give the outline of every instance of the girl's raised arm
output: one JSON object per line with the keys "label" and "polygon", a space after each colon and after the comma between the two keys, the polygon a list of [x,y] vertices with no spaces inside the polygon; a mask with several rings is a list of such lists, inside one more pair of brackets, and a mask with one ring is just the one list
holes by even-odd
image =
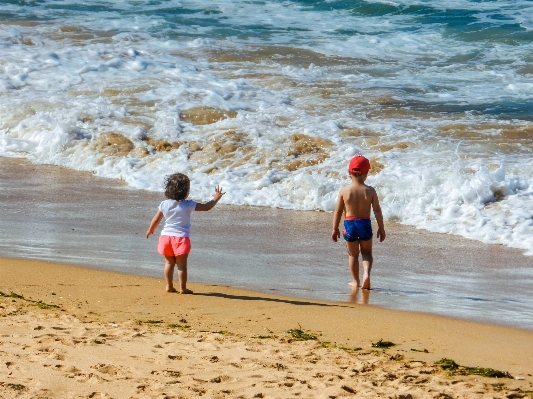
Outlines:
{"label": "girl's raised arm", "polygon": [[214,207],[222,197],[225,193],[226,192],[222,192],[222,188],[218,186],[215,188],[215,192],[213,196],[213,200],[210,201],[204,204],[197,203],[195,210],[198,211],[208,211]]}

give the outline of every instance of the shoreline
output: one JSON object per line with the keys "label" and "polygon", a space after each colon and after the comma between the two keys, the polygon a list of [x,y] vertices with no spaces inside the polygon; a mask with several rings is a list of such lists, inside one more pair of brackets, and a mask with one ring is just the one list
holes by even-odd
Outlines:
{"label": "shoreline", "polygon": [[[365,397],[411,394],[413,398],[434,397],[440,393],[460,397],[505,398],[514,393],[528,397],[528,392],[533,393],[533,332],[524,330],[424,314],[343,303],[297,299],[222,286],[191,283],[194,296],[164,293],[164,280],[39,261],[0,258],[1,281],[0,312],[0,350],[7,366],[0,368],[0,391],[6,398],[22,397],[8,387],[19,386],[22,394],[34,393],[50,397],[64,397],[65,393],[115,395],[122,389],[132,397],[151,397],[147,390],[197,396],[189,390],[200,389],[209,397],[285,397],[290,393],[303,392],[303,397],[323,397],[324,390],[334,396],[344,396],[347,387]],[[491,378],[476,376],[449,376],[433,363],[443,358],[451,359],[463,366],[488,368],[509,372],[512,376],[525,379]],[[300,328],[318,339],[302,342],[295,341],[287,331]],[[397,345],[387,350],[371,348],[380,339]],[[320,386],[318,376],[325,376]],[[290,384],[298,381],[307,381],[303,384]]]}
{"label": "shoreline", "polygon": [[[340,243],[332,243],[329,237],[331,215],[320,212],[289,211],[280,209],[218,205],[212,212],[195,212],[193,224],[193,249],[189,258],[189,280],[225,285],[293,297],[352,303],[367,303],[384,308],[416,311],[484,322],[504,324],[533,330],[533,299],[529,293],[533,277],[529,259],[518,250],[485,244],[455,236],[431,233],[407,226],[387,222],[387,240],[374,246],[373,290],[364,298],[360,291],[355,297],[347,285],[349,277],[344,246]],[[31,258],[154,277],[162,276],[162,261],[155,250],[156,239],[147,240],[143,238],[146,228],[163,194],[129,189],[120,182],[49,165],[34,165],[23,159],[0,158],[0,171],[3,176],[0,198],[0,256],[11,257],[16,252],[18,258]],[[502,272],[501,264],[511,265]]]}
{"label": "shoreline", "polygon": [[[2,292],[10,291],[21,295],[28,299],[60,306],[74,316],[96,322],[123,322],[134,319],[179,317],[178,313],[166,309],[164,301],[180,306],[179,313],[191,316],[197,311],[199,315],[196,323],[189,319],[189,323],[198,329],[211,325],[212,332],[231,327],[235,332],[246,334],[263,334],[266,328],[278,334],[298,325],[323,335],[329,340],[346,344],[355,335],[357,340],[365,342],[367,347],[381,339],[398,343],[398,349],[415,342],[422,347],[435,346],[432,336],[450,342],[439,348],[445,348],[453,358],[463,365],[467,360],[464,353],[477,359],[475,363],[491,363],[488,367],[510,369],[514,373],[533,373],[533,331],[510,327],[446,317],[425,313],[386,309],[374,306],[361,306],[349,303],[296,298],[258,292],[216,284],[189,283],[195,293],[189,296],[164,292],[164,279],[88,268],[82,266],[59,264],[41,261],[0,258],[2,269]],[[255,326],[246,323],[246,317],[257,312],[256,302],[264,309],[282,307],[287,308],[278,319],[264,318],[262,325]],[[431,355],[415,353],[425,361],[432,357],[448,357],[440,349],[431,348]],[[470,347],[476,338],[493,341],[492,345],[477,343],[475,348]],[[234,310],[226,303],[231,303],[246,314],[234,315]],[[138,308],[130,303],[133,296],[139,303],[146,300],[145,304]],[[329,319],[343,320],[344,326],[324,321]],[[486,347],[491,347],[492,353],[486,353]],[[523,369],[512,368],[520,364]],[[209,315],[210,321],[204,320]]]}
{"label": "shoreline", "polygon": [[[331,306],[366,307],[392,312],[406,313],[415,317],[418,315],[432,317],[439,319],[497,327],[519,331],[533,334],[533,329],[498,323],[487,321],[471,320],[467,318],[438,314],[427,311],[399,309],[390,308],[369,302],[369,298],[375,289],[368,290],[356,289],[349,295],[352,300],[346,301],[325,300],[300,296],[295,296],[279,294],[272,290],[270,292],[252,289],[248,289],[244,287],[200,281],[193,281],[189,280],[187,285],[202,287],[205,291],[210,287],[220,287],[223,289],[241,291],[252,297],[271,296],[287,302],[302,303],[317,303],[334,304]],[[162,269],[160,278],[152,274],[139,274],[135,272],[125,270],[117,271],[104,268],[97,268],[89,265],[47,260],[35,258],[11,257],[0,256],[0,266],[9,261],[18,262],[34,262],[50,264],[55,266],[85,270],[89,272],[104,273],[110,273],[111,275],[126,276],[134,278],[149,279],[161,284],[162,289],[164,290],[165,282]],[[164,292],[165,295],[181,295],[178,293],[170,293]],[[174,285],[178,283],[176,272],[175,273]]]}

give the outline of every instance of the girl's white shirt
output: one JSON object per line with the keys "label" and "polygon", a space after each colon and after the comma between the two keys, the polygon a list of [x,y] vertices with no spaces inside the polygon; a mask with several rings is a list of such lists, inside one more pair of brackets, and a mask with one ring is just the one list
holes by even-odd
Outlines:
{"label": "girl's white shirt", "polygon": [[165,224],[163,230],[161,231],[161,235],[181,237],[189,237],[191,224],[190,220],[192,211],[194,210],[197,204],[195,201],[189,200],[175,201],[177,200],[168,199],[161,202],[159,209],[163,214],[165,218]]}

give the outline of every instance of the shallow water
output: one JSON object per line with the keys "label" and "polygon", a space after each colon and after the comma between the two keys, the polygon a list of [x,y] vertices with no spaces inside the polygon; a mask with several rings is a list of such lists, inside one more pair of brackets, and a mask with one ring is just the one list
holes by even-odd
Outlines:
{"label": "shallow water", "polygon": [[[352,293],[347,284],[350,278],[343,243],[334,244],[330,239],[331,215],[323,212],[295,211],[266,208],[219,205],[210,212],[193,213],[192,239],[193,247],[189,260],[189,279],[194,282],[238,287],[289,296],[376,305],[388,308],[425,312],[528,329],[533,329],[533,270],[530,257],[523,256],[519,251],[501,246],[484,244],[455,236],[431,233],[391,223],[387,224],[387,241],[374,245],[373,291]],[[162,259],[156,252],[156,236],[146,239],[144,233],[163,196],[159,193],[131,189],[118,182],[51,166],[35,166],[21,160],[0,159],[0,256],[42,259],[162,278]]]}
{"label": "shallow water", "polygon": [[36,163],[49,163],[123,180],[131,187],[160,191],[164,175],[178,170],[192,177],[192,194],[206,200],[217,183],[227,188],[226,203],[305,210],[332,210],[339,187],[347,183],[346,164],[358,152],[370,157],[373,167],[368,182],[378,188],[386,219],[439,232],[456,234],[488,243],[505,244],[533,255],[533,55],[533,4],[527,0],[478,1],[452,0],[403,1],[345,0],[277,1],[219,0],[95,1],[85,4],[70,0],[4,1],[0,12],[0,156],[25,157]]}

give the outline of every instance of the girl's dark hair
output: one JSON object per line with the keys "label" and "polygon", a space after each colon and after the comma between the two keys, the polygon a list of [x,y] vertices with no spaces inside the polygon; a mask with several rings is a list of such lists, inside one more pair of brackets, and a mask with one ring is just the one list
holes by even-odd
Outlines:
{"label": "girl's dark hair", "polygon": [[181,173],[177,173],[170,175],[165,178],[165,194],[166,198],[171,199],[178,201],[184,200],[187,196],[190,188],[190,182],[189,178],[185,175]]}

